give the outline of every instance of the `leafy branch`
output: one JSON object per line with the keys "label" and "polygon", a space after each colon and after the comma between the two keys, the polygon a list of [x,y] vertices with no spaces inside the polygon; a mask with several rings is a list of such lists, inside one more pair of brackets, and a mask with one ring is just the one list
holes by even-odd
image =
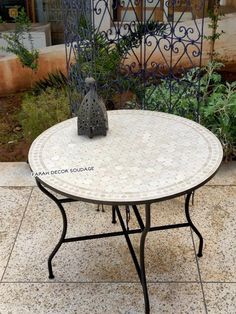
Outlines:
{"label": "leafy branch", "polygon": [[[19,15],[15,19],[15,29],[13,33],[8,34],[4,34],[3,37],[7,43],[7,48],[1,48],[7,52],[15,54],[19,59],[23,67],[28,67],[33,71],[37,71],[38,67],[39,52],[33,46],[33,40],[30,31],[31,27],[31,23],[23,8],[19,11]],[[30,49],[26,48],[23,42],[27,38],[30,43]]]}
{"label": "leafy branch", "polygon": [[[80,50],[76,58],[76,64],[71,67],[70,77],[80,77],[79,81],[83,82],[85,78],[90,75],[93,75],[97,82],[98,91],[106,103],[113,103],[115,95],[121,94],[122,92],[131,91],[140,95],[140,100],[141,98],[142,90],[140,86],[139,78],[132,75],[127,76],[126,69],[123,65],[123,61],[132,53],[132,50],[140,46],[145,35],[162,35],[166,30],[167,26],[163,23],[153,21],[149,21],[144,24],[135,25],[126,35],[121,35],[118,40],[109,38],[107,34],[97,32],[97,31],[85,23],[85,29],[80,28],[80,37],[81,39]],[[86,37],[88,33],[92,35],[92,40]]]}

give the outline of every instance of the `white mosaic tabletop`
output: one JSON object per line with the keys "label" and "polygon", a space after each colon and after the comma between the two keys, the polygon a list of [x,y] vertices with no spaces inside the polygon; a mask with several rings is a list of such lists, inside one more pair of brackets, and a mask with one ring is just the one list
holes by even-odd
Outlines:
{"label": "white mosaic tabletop", "polygon": [[221,145],[218,139],[207,129],[192,121],[173,115],[158,112],[138,110],[119,110],[115,111],[108,111],[109,129],[106,137],[102,136],[91,138],[77,135],[77,119],[73,118],[58,124],[43,132],[32,144],[29,154],[29,163],[33,172],[45,185],[62,194],[73,198],[98,202],[122,204],[127,203],[143,203],[147,201],[156,201],[183,193],[205,183],[216,171],[221,163],[223,154]]}

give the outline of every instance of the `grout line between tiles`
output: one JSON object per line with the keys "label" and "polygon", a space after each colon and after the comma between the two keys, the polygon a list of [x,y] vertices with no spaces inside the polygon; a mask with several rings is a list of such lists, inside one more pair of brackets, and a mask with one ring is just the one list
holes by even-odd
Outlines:
{"label": "grout line between tiles", "polygon": [[201,275],[198,259],[197,255],[196,250],[193,234],[193,232],[191,228],[190,227],[190,231],[193,245],[195,257],[197,267],[200,281],[201,288],[203,297],[203,301],[206,313],[207,314],[208,314],[208,312],[206,302],[204,290],[202,281],[201,276]]}
{"label": "grout line between tiles", "polygon": [[202,281],[203,284],[236,284],[236,282],[232,281],[234,282],[224,281]]}
{"label": "grout line between tiles", "polygon": [[[107,284],[112,283],[119,284],[140,284],[140,282],[138,281],[2,281],[0,284],[2,283],[11,284],[26,284],[30,283],[37,284],[74,284],[78,283],[81,284]],[[147,281],[147,284],[200,284],[200,281]],[[219,281],[221,282],[211,281],[207,282],[202,280],[202,284],[236,284],[236,282],[225,282]]]}
{"label": "grout line between tiles", "polygon": [[33,190],[33,188],[31,188],[30,194],[29,196],[24,210],[22,216],[17,232],[11,249],[6,265],[1,278],[0,282],[2,282],[2,281],[4,277],[10,260],[13,250],[15,246],[16,241],[20,230],[21,228],[22,223],[25,216],[26,211],[28,207],[28,205],[30,201]]}
{"label": "grout line between tiles", "polygon": [[36,185],[19,185],[15,186],[9,185],[0,185],[0,188],[33,188],[38,186]]}
{"label": "grout line between tiles", "polygon": [[[0,285],[3,284],[135,284],[140,285],[140,282],[136,281],[95,281],[97,282],[89,281],[70,281],[66,282],[54,281],[51,282],[47,281],[2,281],[1,283],[0,281]],[[150,284],[198,284],[201,282],[193,281],[159,281],[161,282],[155,281],[147,281],[148,286]]]}

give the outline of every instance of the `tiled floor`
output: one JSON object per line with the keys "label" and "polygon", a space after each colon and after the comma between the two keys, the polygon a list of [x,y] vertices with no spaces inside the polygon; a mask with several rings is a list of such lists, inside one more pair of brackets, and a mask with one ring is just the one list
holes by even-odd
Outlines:
{"label": "tiled floor", "polygon": [[[7,171],[4,172],[4,177],[0,181],[0,314],[38,313],[47,314],[66,313],[91,314],[95,313],[128,314],[144,313],[142,290],[124,238],[120,237],[82,242],[63,244],[53,262],[55,279],[49,281],[47,270],[47,258],[60,236],[62,222],[60,213],[56,206],[31,183],[27,166],[21,164],[22,169],[17,170],[17,186],[12,187],[13,169],[11,164],[11,179],[6,177]],[[203,235],[205,240],[203,256],[200,260],[196,255],[198,240],[189,228],[151,233],[147,238],[146,251],[147,276],[152,314],[165,313],[185,313],[236,314],[236,162],[223,166],[217,176],[207,185],[197,191],[194,204],[191,208],[192,219]],[[96,211],[95,205],[78,202],[66,205],[69,222],[68,236],[72,236],[103,231],[120,230],[120,226],[111,224],[111,207],[105,206],[105,213]],[[152,212],[152,225],[184,222],[183,207],[184,198],[180,198],[154,205]],[[133,235],[132,239],[135,249],[139,250],[139,235]],[[131,227],[137,224],[132,216]],[[140,208],[141,214],[144,208]]]}

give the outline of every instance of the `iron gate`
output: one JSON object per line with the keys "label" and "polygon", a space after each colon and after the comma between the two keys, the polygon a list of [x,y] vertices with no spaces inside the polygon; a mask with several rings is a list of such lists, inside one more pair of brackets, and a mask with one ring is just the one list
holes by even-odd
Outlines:
{"label": "iron gate", "polygon": [[[84,79],[89,76],[93,76],[96,80],[99,94],[105,101],[108,108],[129,106],[142,109],[159,110],[179,114],[199,121],[199,106],[201,94],[200,83],[204,18],[207,1],[201,0],[105,0],[78,1],[62,0],[62,11],[64,16],[65,34],[65,41],[67,53],[67,63],[70,86],[70,95],[72,114],[75,115],[81,99],[85,92]],[[186,101],[183,105],[183,96]]]}

